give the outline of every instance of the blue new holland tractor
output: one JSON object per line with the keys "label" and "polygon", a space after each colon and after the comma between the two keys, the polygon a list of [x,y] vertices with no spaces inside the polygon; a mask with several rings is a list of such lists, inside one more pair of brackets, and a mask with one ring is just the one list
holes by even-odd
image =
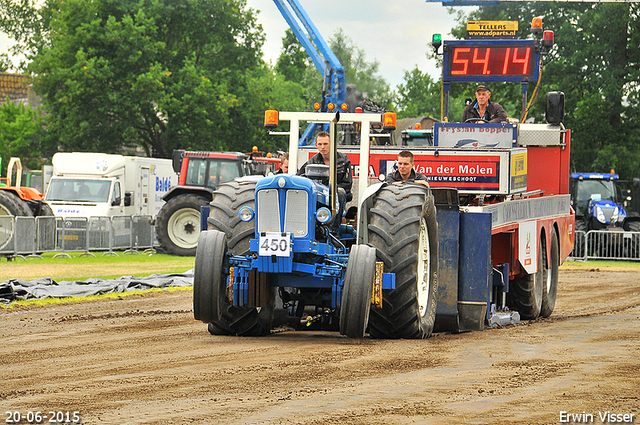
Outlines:
{"label": "blue new holland tractor", "polygon": [[[338,210],[334,160],[327,170],[319,166],[305,176],[281,174],[260,178],[247,178],[221,184],[214,193],[207,222],[209,229],[201,233],[196,253],[194,285],[194,318],[208,324],[209,332],[215,335],[255,336],[268,334],[272,326],[274,311],[283,312],[308,324],[318,322],[326,327],[334,326],[346,337],[359,338],[367,333],[376,338],[427,338],[433,330],[436,312],[438,255],[436,212],[433,195],[427,187],[413,184],[396,185],[376,184],[369,187],[367,179],[362,179],[358,200],[358,232],[350,225],[342,224],[338,233],[330,231]],[[381,114],[281,113],[290,115],[293,135],[299,119],[331,121],[333,156],[335,160],[337,122],[359,122],[363,131],[362,140],[368,140],[369,122],[381,122]],[[292,136],[290,144],[290,171],[297,165],[297,142]],[[368,143],[361,151],[360,165],[369,161]],[[328,186],[319,182],[328,172],[330,182]]]}

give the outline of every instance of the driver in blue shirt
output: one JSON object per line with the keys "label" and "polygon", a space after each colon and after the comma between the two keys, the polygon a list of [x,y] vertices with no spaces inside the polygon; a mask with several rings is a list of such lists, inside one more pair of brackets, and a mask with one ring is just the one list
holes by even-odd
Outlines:
{"label": "driver in blue shirt", "polygon": [[476,89],[475,95],[476,97],[476,102],[471,102],[465,109],[463,113],[462,122],[471,122],[482,123],[484,122],[495,123],[507,122],[507,115],[503,107],[496,102],[492,102],[489,100],[491,96],[491,92],[489,88],[486,84],[479,84]]}

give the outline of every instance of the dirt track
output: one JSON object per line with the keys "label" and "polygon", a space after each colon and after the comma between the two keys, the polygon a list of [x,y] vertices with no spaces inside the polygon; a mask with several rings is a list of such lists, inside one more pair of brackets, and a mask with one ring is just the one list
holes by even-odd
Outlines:
{"label": "dirt track", "polygon": [[505,423],[528,424],[577,423],[568,415],[575,414],[594,423],[604,423],[599,416],[609,412],[640,425],[640,275],[636,271],[561,270],[557,306],[550,319],[481,332],[453,335],[444,333],[422,341],[349,340],[335,333],[283,331],[262,338],[210,337],[205,325],[192,319],[192,291],[133,296],[113,301],[95,301],[0,311],[1,330],[0,365],[0,408],[7,424],[8,412],[78,412],[85,424],[404,424]]}

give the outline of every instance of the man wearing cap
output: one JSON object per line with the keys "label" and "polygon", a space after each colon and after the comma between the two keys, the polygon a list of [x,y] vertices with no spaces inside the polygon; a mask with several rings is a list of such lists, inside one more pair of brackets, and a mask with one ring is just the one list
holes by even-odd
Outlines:
{"label": "man wearing cap", "polygon": [[475,122],[480,123],[484,122],[495,123],[507,122],[507,114],[501,105],[495,102],[490,102],[491,93],[489,87],[485,84],[479,84],[476,89],[475,95],[476,97],[476,101],[469,104],[464,110],[463,115],[462,122]]}

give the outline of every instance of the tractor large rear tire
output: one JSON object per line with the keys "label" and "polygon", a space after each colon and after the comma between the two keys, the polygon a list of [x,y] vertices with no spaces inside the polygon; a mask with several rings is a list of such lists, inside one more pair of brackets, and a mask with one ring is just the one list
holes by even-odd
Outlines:
{"label": "tractor large rear tire", "polygon": [[511,308],[518,311],[522,319],[531,320],[535,320],[540,316],[545,285],[544,276],[544,266],[542,262],[544,258],[544,247],[539,237],[538,242],[538,272],[531,274],[525,273],[524,277],[515,277],[510,285],[510,290],[508,294],[508,303]]}
{"label": "tractor large rear tire", "polygon": [[350,252],[346,271],[341,303],[340,316],[340,334],[345,335],[351,338],[364,338],[369,318],[375,273],[376,255],[376,250],[370,246],[364,245],[353,245]]}
{"label": "tractor large rear tire", "polygon": [[552,230],[552,237],[549,257],[547,259],[546,250],[545,248],[544,253],[544,286],[540,316],[545,318],[550,316],[554,309],[556,300],[559,274],[559,265],[560,261],[559,246],[559,240],[556,232]]}
{"label": "tractor large rear tire", "polygon": [[[33,215],[28,205],[18,197],[11,192],[6,190],[0,190],[0,216],[28,217],[32,217]],[[5,248],[7,244],[9,244],[15,231],[14,220],[7,220],[7,222],[3,221],[0,225],[4,229],[0,234],[0,250]]]}
{"label": "tractor large rear tire", "polygon": [[0,215],[21,216],[32,217],[33,214],[27,203],[11,192],[6,190],[0,190]]}
{"label": "tractor large rear tire", "polygon": [[396,289],[383,291],[383,309],[372,308],[370,312],[369,325],[369,334],[376,338],[394,338],[417,339],[429,337],[433,329],[435,318],[437,298],[438,241],[437,235],[436,211],[433,196],[429,190],[420,185],[410,184],[384,186],[377,195],[372,208],[369,212],[371,218],[368,228],[369,244],[377,249],[377,259],[384,262],[384,272],[396,273]]}
{"label": "tractor large rear tire", "polygon": [[247,206],[255,210],[255,193],[256,181],[233,181],[220,184],[214,192],[210,206],[210,212],[207,220],[208,228],[218,230],[224,232],[227,237],[227,241],[230,252],[235,255],[244,255],[249,252],[249,244],[255,233],[255,221],[245,222],[240,220],[238,213],[242,207]]}
{"label": "tractor large rear tire", "polygon": [[196,250],[201,229],[200,222],[200,208],[208,204],[208,200],[204,197],[192,194],[182,194],[171,199],[164,204],[157,216],[155,228],[158,241],[163,250],[168,254],[180,256],[195,256]]}
{"label": "tractor large rear tire", "polygon": [[[228,252],[233,255],[246,255],[249,251],[250,240],[254,237],[255,227],[255,221],[244,222],[239,219],[238,212],[244,205],[255,209],[255,191],[256,181],[241,180],[221,183],[214,192],[210,206],[210,213],[207,221],[208,229],[213,229],[224,233],[228,247]],[[210,322],[207,328],[212,335],[264,336],[270,333],[274,310],[273,305],[258,308],[233,306],[227,301],[220,319]]]}

